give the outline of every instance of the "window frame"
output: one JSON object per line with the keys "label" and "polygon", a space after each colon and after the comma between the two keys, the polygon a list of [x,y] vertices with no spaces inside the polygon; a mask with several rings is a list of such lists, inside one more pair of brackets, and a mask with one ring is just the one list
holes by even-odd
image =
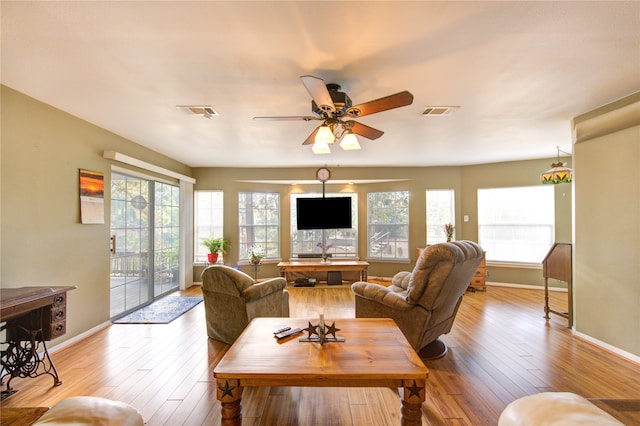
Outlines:
{"label": "window frame", "polygon": [[[239,263],[249,262],[249,249],[254,246],[261,246],[264,250],[264,261],[273,261],[280,260],[280,251],[281,245],[280,241],[281,223],[281,201],[279,192],[259,191],[240,191],[238,194],[238,257]],[[254,212],[263,210],[263,223],[253,223],[256,216]],[[255,199],[264,198],[264,209],[255,209],[255,203],[260,201]],[[243,199],[246,204],[246,196],[250,196],[251,202],[251,208],[250,210],[243,206]],[[269,208],[269,203],[275,201],[275,208]],[[256,238],[262,231],[264,238],[260,239]],[[248,220],[252,220],[252,223],[244,223]]]}
{"label": "window frame", "polygon": [[[202,244],[202,239],[210,237],[212,233],[215,237],[223,237],[224,227],[224,191],[220,190],[194,190],[194,263],[199,264],[206,264],[208,250]],[[200,225],[202,210],[209,210],[211,215],[215,212],[219,210],[219,221],[216,216],[210,216],[211,219],[208,225]],[[208,201],[209,206],[206,208],[201,208],[200,203],[202,202],[199,198],[199,194],[203,194],[208,192],[213,197]],[[216,205],[218,200],[214,200],[213,195],[219,195],[219,209]],[[219,262],[223,262],[224,254],[219,257]],[[204,235],[204,231],[200,231],[201,228],[207,228],[206,235]]]}
{"label": "window frame", "polygon": [[[446,242],[447,238],[444,229],[444,225],[450,223],[455,227],[456,222],[455,221],[456,214],[455,209],[455,189],[427,189],[425,193],[425,207],[426,229],[425,240],[427,245],[438,244],[436,243]],[[433,210],[430,207],[430,193],[441,195],[444,193],[448,193],[450,198],[450,206],[443,208],[438,205],[436,209],[440,210],[434,214]],[[447,216],[447,220],[439,221],[431,219],[429,218],[434,216],[438,216],[442,217]],[[441,200],[437,200],[436,203],[439,204]],[[448,214],[443,210],[448,210],[449,210]]]}
{"label": "window frame", "polygon": [[[379,191],[367,193],[367,258],[376,261],[410,261],[410,248],[409,244],[410,232],[410,193],[407,189],[397,191]],[[386,235],[393,233],[393,229],[380,236],[380,231],[374,231],[374,229],[382,226],[394,228],[400,230],[399,234],[404,234],[404,238],[395,238],[391,241],[387,240],[386,244],[382,245],[374,245],[373,237],[379,237],[375,242],[379,241]],[[405,217],[406,221],[393,223],[383,222],[373,223],[372,221],[374,216],[384,215],[383,209],[387,210],[391,217]],[[389,206],[379,207],[372,205],[372,197],[381,195],[382,194],[395,194],[389,202]],[[393,206],[401,198],[407,201],[405,206]],[[383,250],[391,249],[393,255],[389,256],[384,256]],[[372,252],[372,248],[381,248],[379,255]],[[398,207],[403,211],[396,211]],[[373,200],[377,204],[378,200]],[[382,204],[387,203],[382,200]]]}
{"label": "window frame", "polygon": [[[478,242],[486,252],[487,262],[511,265],[518,265],[539,267],[544,257],[555,240],[555,194],[553,186],[535,185],[494,188],[478,188],[477,193],[478,225]],[[489,233],[504,233],[509,231],[518,238],[488,240]],[[547,235],[536,240],[531,239],[532,235]],[[490,214],[495,218],[499,215],[504,219],[489,219]],[[508,208],[498,210],[503,203]],[[518,194],[524,190],[528,191],[526,195]],[[483,204],[490,203],[490,207]]]}

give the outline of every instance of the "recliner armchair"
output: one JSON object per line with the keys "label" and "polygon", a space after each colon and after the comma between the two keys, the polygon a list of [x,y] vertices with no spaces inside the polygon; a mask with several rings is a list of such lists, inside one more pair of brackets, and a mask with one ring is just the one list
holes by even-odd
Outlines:
{"label": "recliner armchair", "polygon": [[229,344],[233,343],[252,319],[258,317],[289,317],[289,294],[286,289],[286,280],[280,277],[258,282],[245,273],[230,267],[216,264],[205,268],[201,275],[208,337]]}
{"label": "recliner armchair", "polygon": [[412,272],[398,272],[392,279],[392,284],[388,287],[366,282],[357,282],[351,285],[355,296],[355,318],[393,318],[409,342],[423,359],[436,359],[446,355],[447,347],[438,337],[450,331],[463,297],[483,257],[483,250],[477,243],[469,241],[455,241],[428,246],[418,259]]}

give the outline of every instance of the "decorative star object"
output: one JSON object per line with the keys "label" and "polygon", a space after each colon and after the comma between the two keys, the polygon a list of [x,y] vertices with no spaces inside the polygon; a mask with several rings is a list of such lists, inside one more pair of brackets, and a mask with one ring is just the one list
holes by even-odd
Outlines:
{"label": "decorative star object", "polygon": [[228,382],[229,381],[225,381],[225,385],[223,386],[218,386],[218,389],[223,392],[221,398],[223,398],[227,395],[231,397],[233,397],[233,390],[237,387],[233,386],[230,386]]}
{"label": "decorative star object", "polygon": [[340,331],[341,330],[336,327],[335,326],[335,320],[331,325],[326,328],[326,335],[333,335],[334,338],[336,338],[336,332]]}
{"label": "decorative star object", "polygon": [[311,322],[308,322],[308,327],[304,329],[304,330],[308,332],[308,338],[311,338],[314,334],[317,335],[318,335],[318,326],[314,325],[313,326]]}
{"label": "decorative star object", "polygon": [[420,391],[424,389],[425,388],[417,386],[415,379],[412,386],[407,386],[406,389],[409,390],[409,399],[413,396],[420,397]]}

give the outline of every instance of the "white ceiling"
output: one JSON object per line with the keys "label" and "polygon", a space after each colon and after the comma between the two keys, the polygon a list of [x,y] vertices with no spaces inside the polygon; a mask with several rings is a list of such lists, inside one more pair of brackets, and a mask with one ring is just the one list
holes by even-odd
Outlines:
{"label": "white ceiling", "polygon": [[[409,166],[458,165],[554,157],[557,147],[571,153],[571,117],[640,90],[640,1],[537,2],[323,1],[286,2],[200,1],[116,1],[96,2],[72,1],[34,2],[2,0],[1,83],[193,167],[210,166],[258,167],[307,166]],[[415,97],[412,105],[357,119],[386,133],[374,142],[360,137],[361,151],[342,151],[337,145],[329,155],[313,155],[311,147],[300,145],[319,123],[299,121],[255,122],[253,116],[311,115],[311,98],[299,79],[304,74],[340,84],[355,105],[408,89]],[[210,104],[220,115],[209,120],[175,108],[187,104]],[[443,117],[421,116],[427,106],[461,106],[454,115]]]}

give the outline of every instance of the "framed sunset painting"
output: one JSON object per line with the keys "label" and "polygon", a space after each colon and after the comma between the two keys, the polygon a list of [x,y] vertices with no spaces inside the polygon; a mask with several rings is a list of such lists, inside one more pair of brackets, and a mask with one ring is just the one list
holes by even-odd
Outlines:
{"label": "framed sunset painting", "polygon": [[104,175],[103,173],[80,169],[79,172],[80,196],[81,224],[104,224]]}

